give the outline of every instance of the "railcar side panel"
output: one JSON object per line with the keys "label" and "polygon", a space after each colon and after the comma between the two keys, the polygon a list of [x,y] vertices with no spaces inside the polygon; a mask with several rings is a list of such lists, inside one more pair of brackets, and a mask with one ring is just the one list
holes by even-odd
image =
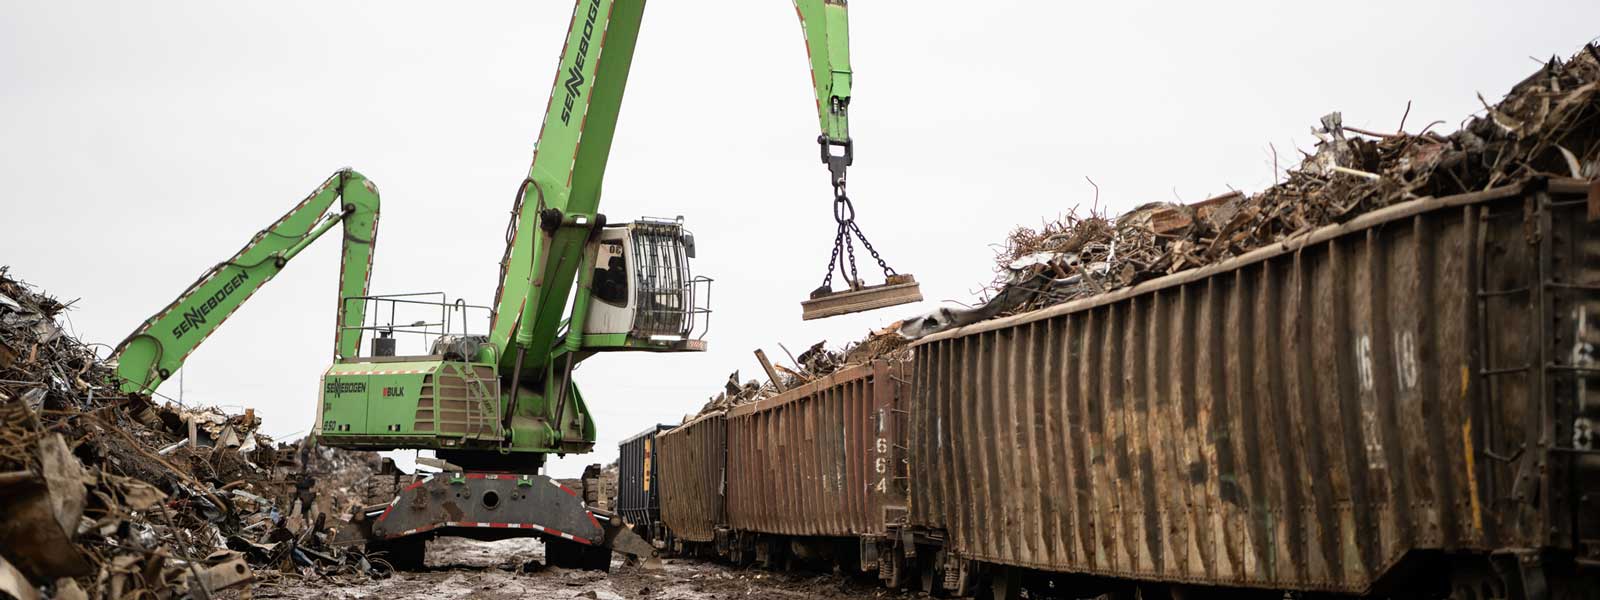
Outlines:
{"label": "railcar side panel", "polygon": [[1515,548],[1558,549],[1594,556],[1600,497],[1579,491],[1596,488],[1595,437],[1586,433],[1597,406],[1592,339],[1600,309],[1597,223],[1586,221],[1585,189],[1567,180],[1394,205],[1219,264],[1142,283],[1129,289],[933,336],[916,344],[911,410],[912,524],[948,532],[949,549],[965,558],[1042,570],[1214,585],[1364,592],[1415,551],[1479,553]]}

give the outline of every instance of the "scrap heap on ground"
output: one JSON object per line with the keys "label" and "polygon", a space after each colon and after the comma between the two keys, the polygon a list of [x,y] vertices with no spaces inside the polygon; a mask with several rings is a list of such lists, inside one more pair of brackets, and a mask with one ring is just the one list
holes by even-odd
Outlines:
{"label": "scrap heap on ground", "polygon": [[39,597],[41,591],[56,598],[209,597],[212,592],[250,582],[290,576],[374,575],[382,565],[328,544],[334,522],[385,483],[378,456],[296,444],[278,447],[257,431],[262,422],[250,412],[231,416],[214,409],[177,406],[119,393],[109,366],[87,345],[65,332],[57,319],[69,306],[15,279],[0,267],[0,591],[24,600]]}

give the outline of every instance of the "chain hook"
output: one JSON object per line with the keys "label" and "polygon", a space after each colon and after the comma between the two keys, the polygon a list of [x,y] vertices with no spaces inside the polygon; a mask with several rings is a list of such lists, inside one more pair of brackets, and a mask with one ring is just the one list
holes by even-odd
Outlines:
{"label": "chain hook", "polygon": [[[819,141],[823,146],[823,160],[829,163],[834,194],[833,216],[838,226],[827,270],[820,290],[830,290],[835,270],[848,279],[849,289],[859,289],[860,280],[855,257],[855,240],[859,240],[884,272],[886,279],[897,274],[884,260],[867,239],[855,222],[856,210],[847,194],[843,168],[851,162],[852,146],[848,141],[844,143],[845,155],[833,156],[827,151],[828,141],[826,137],[819,137]],[[843,265],[839,264],[840,254],[845,254],[847,263]]]}

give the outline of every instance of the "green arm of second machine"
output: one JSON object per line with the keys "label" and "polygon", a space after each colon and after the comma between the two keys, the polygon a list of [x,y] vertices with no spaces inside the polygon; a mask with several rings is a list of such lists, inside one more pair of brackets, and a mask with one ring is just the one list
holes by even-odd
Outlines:
{"label": "green arm of second machine", "polygon": [[[344,236],[338,298],[366,296],[379,216],[379,194],[375,186],[358,172],[343,170],[336,173],[272,225],[256,234],[237,254],[206,271],[175,300],[139,326],[112,351],[112,361],[123,393],[150,395],[181,367],[187,357],[250,297],[275,276],[297,255],[331,229],[342,224]],[[356,356],[359,351],[364,304],[340,303],[337,313],[334,360]]]}

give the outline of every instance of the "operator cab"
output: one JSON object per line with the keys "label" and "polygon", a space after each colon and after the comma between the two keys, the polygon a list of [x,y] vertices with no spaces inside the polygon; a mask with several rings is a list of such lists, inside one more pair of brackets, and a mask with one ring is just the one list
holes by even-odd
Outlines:
{"label": "operator cab", "polygon": [[624,225],[606,227],[600,234],[591,284],[592,300],[583,330],[586,340],[593,336],[597,346],[609,346],[606,341],[621,335],[642,342],[673,343],[673,350],[694,349],[687,346],[701,346],[709,310],[701,305],[709,291],[709,278],[692,276],[689,262],[695,255],[694,236],[682,227],[682,219],[670,220],[646,218]]}

